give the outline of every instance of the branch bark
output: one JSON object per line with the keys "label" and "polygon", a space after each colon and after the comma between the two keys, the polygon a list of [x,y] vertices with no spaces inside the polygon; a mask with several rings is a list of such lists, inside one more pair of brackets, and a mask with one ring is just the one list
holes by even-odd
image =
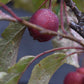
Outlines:
{"label": "branch bark", "polygon": [[76,16],[79,21],[81,16],[81,11],[76,7],[74,2],[71,0],[64,0],[67,6],[69,6],[72,10]]}
{"label": "branch bark", "polygon": [[76,7],[74,2],[71,0],[64,0],[67,6],[69,6],[72,10],[76,16],[78,20],[78,23],[77,24],[73,22],[70,23],[69,26],[78,33],[84,38],[84,13],[83,13]]}

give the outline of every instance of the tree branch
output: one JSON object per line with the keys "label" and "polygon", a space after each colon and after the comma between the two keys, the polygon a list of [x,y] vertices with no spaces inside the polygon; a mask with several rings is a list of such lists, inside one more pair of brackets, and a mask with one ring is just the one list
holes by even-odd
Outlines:
{"label": "tree branch", "polygon": [[69,6],[72,10],[76,16],[79,21],[81,17],[81,11],[76,7],[74,2],[71,0],[64,0],[67,6]]}
{"label": "tree branch", "polygon": [[[29,68],[32,63],[40,57],[44,55],[58,50],[69,49],[75,49],[80,50],[84,50],[84,48],[78,47],[59,47],[61,48],[56,48],[49,50],[43,52],[37,55],[28,65],[24,70],[19,78],[18,82],[16,83],[18,84],[19,82],[19,81],[24,73],[27,69],[28,68]],[[65,57],[67,57],[73,54],[77,54],[76,53],[75,51],[74,53],[70,54],[67,56]]]}
{"label": "tree branch", "polygon": [[[51,35],[56,36],[58,35],[63,37],[64,38],[71,40],[79,44],[84,47],[84,42],[79,41],[78,39],[72,36],[63,34],[59,32],[52,31],[44,28],[31,23],[25,20],[21,19],[17,16],[16,15],[11,9],[4,5],[5,4],[0,3],[1,6],[2,4],[2,7],[8,11],[17,21],[26,26],[32,28],[37,29],[39,31],[46,31],[44,33]],[[13,20],[13,22],[17,22],[15,21]],[[12,21],[12,20],[11,19],[11,21]]]}
{"label": "tree branch", "polygon": [[57,36],[57,35],[62,36],[62,37],[76,42],[84,47],[84,43],[80,41],[74,37],[70,35],[66,35],[62,33],[53,31],[46,29],[44,29],[44,28],[31,23],[27,21],[23,20],[22,23],[23,24],[29,27],[36,29],[40,31],[45,31],[45,33],[50,35]]}
{"label": "tree branch", "polygon": [[84,26],[81,27],[77,24],[73,22],[71,22],[70,25],[70,27],[80,34],[83,38],[84,36]]}
{"label": "tree branch", "polygon": [[84,38],[84,13],[83,13],[80,11],[79,10],[75,5],[75,3],[71,0],[64,0],[67,6],[69,6],[72,10],[76,16],[78,20],[78,23],[77,24],[73,22],[70,23],[69,26],[78,33]]}

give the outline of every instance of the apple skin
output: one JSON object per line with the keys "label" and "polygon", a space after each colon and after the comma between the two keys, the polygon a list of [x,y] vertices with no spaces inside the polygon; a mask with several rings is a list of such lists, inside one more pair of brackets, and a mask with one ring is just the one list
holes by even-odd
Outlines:
{"label": "apple skin", "polygon": [[[32,16],[29,21],[32,23],[42,27],[46,29],[53,30],[51,31],[56,31],[57,32],[58,31],[59,23],[58,17],[57,17],[55,13],[54,13],[49,9],[40,9],[36,11]],[[40,41],[40,42],[44,42],[49,40],[54,36],[50,35],[44,34],[35,29],[28,27],[30,34],[34,39]]]}
{"label": "apple skin", "polygon": [[78,68],[76,71],[82,74],[84,74],[84,67],[80,67],[82,68]]}
{"label": "apple skin", "polygon": [[64,84],[84,84],[84,68],[78,68],[75,72],[71,72],[67,74],[64,80]]}

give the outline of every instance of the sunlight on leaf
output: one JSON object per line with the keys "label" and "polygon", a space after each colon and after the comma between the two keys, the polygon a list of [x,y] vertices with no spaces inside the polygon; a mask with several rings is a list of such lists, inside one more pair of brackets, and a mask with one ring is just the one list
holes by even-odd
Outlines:
{"label": "sunlight on leaf", "polygon": [[8,74],[5,72],[0,72],[0,80],[4,80],[2,79]]}
{"label": "sunlight on leaf", "polygon": [[54,54],[53,54],[49,56],[48,56],[42,60],[36,65],[35,66],[32,72],[32,74],[28,84],[48,84],[49,81],[52,76],[59,67],[64,64],[66,60],[64,59],[66,55],[63,53],[56,53]]}

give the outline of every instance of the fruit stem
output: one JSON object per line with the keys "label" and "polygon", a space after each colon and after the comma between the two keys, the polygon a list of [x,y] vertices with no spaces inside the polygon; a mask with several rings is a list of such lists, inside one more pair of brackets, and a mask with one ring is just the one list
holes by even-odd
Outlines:
{"label": "fruit stem", "polygon": [[61,24],[61,28],[63,33],[66,34],[67,34],[67,33],[64,28],[64,24],[63,17],[63,0],[61,0],[60,8],[60,12]]}
{"label": "fruit stem", "polygon": [[[17,21],[15,20],[13,20],[9,19],[11,20],[7,19],[6,20],[10,21],[15,22],[19,21],[20,23],[28,27],[31,27],[38,30],[39,31],[45,31],[46,34],[55,36],[59,35],[63,37],[64,38],[71,40],[79,44],[84,47],[84,42],[80,41],[76,38],[72,36],[63,34],[59,32],[52,31],[47,29],[44,29],[44,28],[31,23],[25,20],[21,19],[19,20],[18,21],[17,17],[19,18],[19,17],[15,15],[17,14],[13,14],[15,13],[11,10],[8,9],[10,8],[4,5],[4,7],[2,3],[0,5],[12,15],[16,17],[13,18],[17,19]],[[5,20],[5,18],[3,19]]]}
{"label": "fruit stem", "polygon": [[67,11],[66,3],[64,1],[64,6],[65,14],[67,21],[67,22],[69,26],[69,21]]}
{"label": "fruit stem", "polygon": [[53,1],[49,0],[49,9],[52,10],[52,2]]}
{"label": "fruit stem", "polygon": [[39,9],[45,4],[46,4],[48,0],[46,0],[40,5]]}
{"label": "fruit stem", "polygon": [[[70,49],[76,49],[81,50],[79,49],[84,50],[84,48],[80,47],[59,47],[61,48],[56,48],[49,50],[43,52],[37,55],[28,65],[22,73],[18,81],[19,82],[20,79],[24,73],[30,66],[32,63],[40,57],[46,54],[53,52],[57,50]],[[77,53],[75,52],[70,55]],[[17,83],[17,84],[18,84],[19,83]]]}

